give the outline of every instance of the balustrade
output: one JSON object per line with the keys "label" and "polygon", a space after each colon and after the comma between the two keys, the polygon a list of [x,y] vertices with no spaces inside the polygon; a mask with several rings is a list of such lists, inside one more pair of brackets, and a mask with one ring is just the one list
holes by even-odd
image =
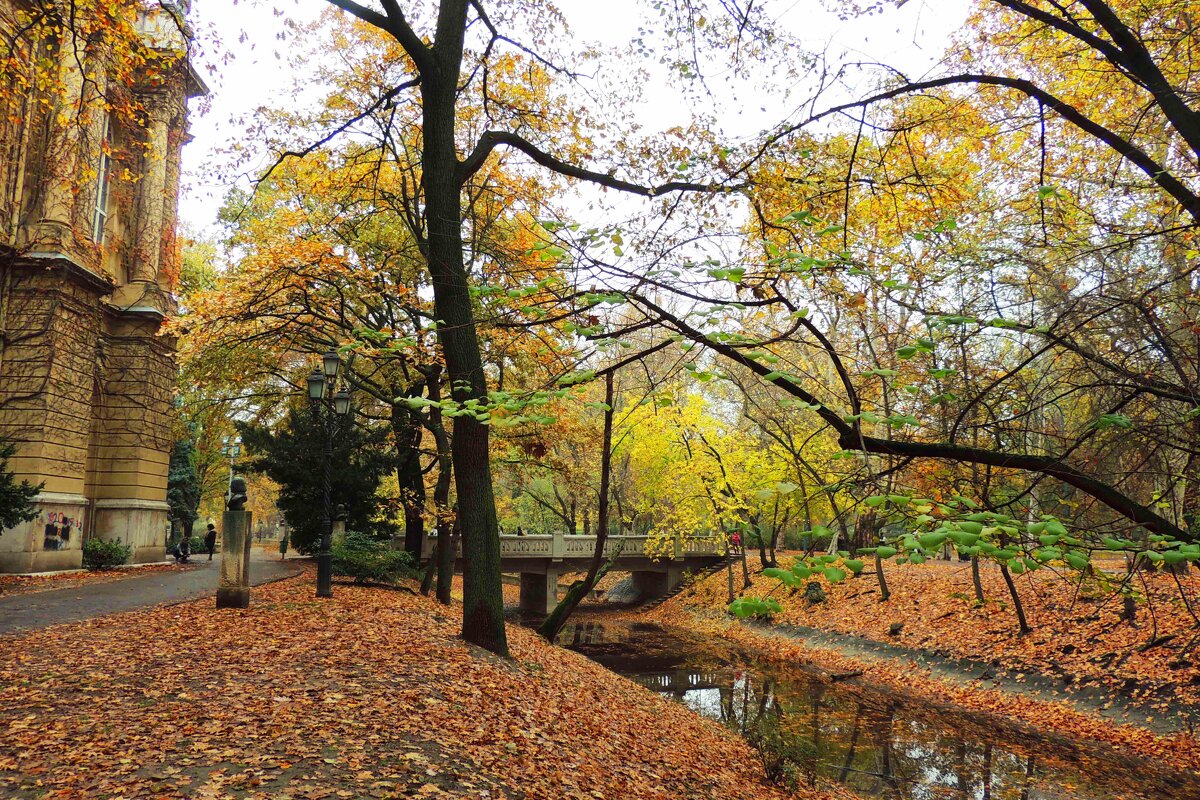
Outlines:
{"label": "balustrade", "polygon": [[[574,559],[589,558],[594,554],[596,537],[567,535],[557,532],[551,535],[500,535],[500,553],[502,558],[533,558]],[[609,558],[625,556],[633,557],[645,555],[649,536],[609,536],[606,542],[605,553]],[[707,540],[682,540],[677,538],[673,556],[675,559],[696,555],[721,555],[718,542]],[[428,558],[433,554],[436,544],[436,533],[427,536],[422,549],[422,558]],[[461,557],[461,541],[456,554]]]}

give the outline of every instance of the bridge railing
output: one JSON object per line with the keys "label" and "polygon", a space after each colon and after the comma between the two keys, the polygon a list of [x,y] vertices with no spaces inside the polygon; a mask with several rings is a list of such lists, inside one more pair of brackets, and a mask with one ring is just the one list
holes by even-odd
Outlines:
{"label": "bridge railing", "polygon": [[[502,558],[508,559],[531,558],[569,559],[589,558],[595,553],[596,536],[565,535],[557,532],[551,535],[500,535],[500,553]],[[650,536],[608,536],[605,545],[606,557],[644,556]],[[678,559],[686,556],[707,555],[719,555],[723,552],[715,541],[676,538],[672,557]],[[430,558],[435,550],[437,534],[429,534],[422,545],[422,558]],[[457,548],[456,556],[462,556],[461,541]]]}

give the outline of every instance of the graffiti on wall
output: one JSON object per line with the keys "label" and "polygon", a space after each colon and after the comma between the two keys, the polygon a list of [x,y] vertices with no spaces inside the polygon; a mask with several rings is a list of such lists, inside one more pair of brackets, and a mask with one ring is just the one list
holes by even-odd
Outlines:
{"label": "graffiti on wall", "polygon": [[79,527],[79,519],[68,516],[62,512],[44,512],[43,517],[45,521],[43,550],[60,550],[68,548],[72,530]]}

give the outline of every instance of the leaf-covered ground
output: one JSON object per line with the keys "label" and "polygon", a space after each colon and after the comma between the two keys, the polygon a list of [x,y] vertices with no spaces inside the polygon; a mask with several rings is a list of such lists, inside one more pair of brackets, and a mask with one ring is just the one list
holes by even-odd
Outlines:
{"label": "leaf-covered ground", "polygon": [[0,796],[24,798],[390,798],[394,797],[563,798],[783,798],[785,794],[766,784],[752,750],[722,728],[572,653],[548,646],[530,632],[510,627],[513,660],[498,659],[456,638],[458,611],[406,593],[338,586],[332,602],[313,599],[310,580],[290,580],[254,590],[252,607],[246,611],[217,611],[210,600],[116,616],[0,639]]}
{"label": "leaf-covered ground", "polygon": [[[1018,675],[1024,672],[1071,675],[1074,682],[1092,681],[1142,700],[1148,717],[1169,714],[1200,699],[1200,655],[1180,652],[1197,630],[1172,576],[1160,574],[1145,576],[1158,627],[1155,631],[1147,602],[1140,605],[1135,626],[1120,620],[1121,604],[1092,583],[1080,587],[1046,573],[1022,576],[1017,581],[1034,631],[1021,637],[999,571],[984,570],[982,578],[988,603],[978,609],[974,606],[969,567],[943,563],[914,566],[886,565],[886,575],[893,597],[881,604],[874,577],[866,575],[833,587],[822,580],[829,599],[813,606],[773,580],[756,575],[747,595],[778,597],[784,609],[775,621],[864,636],[880,641],[1002,664]],[[723,571],[699,583],[648,615],[659,622],[709,630],[782,660],[803,660],[837,670],[863,670],[864,679],[883,683],[1072,735],[1115,744],[1147,756],[1164,758],[1179,766],[1200,770],[1200,739],[1193,735],[1157,736],[1140,728],[1114,725],[1087,714],[1071,711],[1063,705],[1005,696],[970,685],[952,685],[923,676],[909,664],[868,664],[791,641],[765,637],[733,624],[723,611],[728,594]],[[1200,584],[1198,577],[1179,576],[1193,607]],[[1151,648],[1144,647],[1152,638],[1173,637]],[[898,635],[891,635],[892,623],[904,623]]]}
{"label": "leaf-covered ground", "polygon": [[70,588],[119,580],[136,575],[162,571],[176,571],[188,569],[187,565],[173,564],[156,564],[113,570],[85,571],[68,571],[39,575],[0,575],[0,597]]}
{"label": "leaf-covered ground", "polygon": [[[1174,577],[1165,573],[1138,574],[1133,583],[1141,595],[1134,624],[1121,620],[1122,601],[1114,595],[1114,580],[1104,585],[1091,578],[1081,585],[1047,570],[1013,576],[1033,631],[1020,637],[1011,600],[998,569],[983,565],[981,575],[986,601],[980,608],[975,605],[969,565],[950,561],[919,565],[884,564],[891,598],[882,604],[874,576],[866,575],[836,586],[825,585],[829,600],[812,606],[799,593],[792,596],[775,581],[758,577],[750,594],[774,593],[784,607],[781,620],[984,660],[994,660],[1012,668],[1069,674],[1118,686],[1133,680],[1162,697],[1200,703],[1200,648],[1195,645],[1200,626],[1187,607],[1200,614],[1200,575]],[[709,601],[725,602],[725,583],[715,575],[702,589]],[[903,624],[897,635],[890,632],[893,624]]]}

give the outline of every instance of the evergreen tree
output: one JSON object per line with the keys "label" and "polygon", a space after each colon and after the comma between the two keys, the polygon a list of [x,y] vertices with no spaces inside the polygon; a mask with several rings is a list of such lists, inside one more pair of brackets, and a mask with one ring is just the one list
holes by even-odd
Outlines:
{"label": "evergreen tree", "polygon": [[[305,553],[314,552],[318,547],[324,519],[323,496],[324,457],[327,434],[324,421],[316,419],[311,411],[291,409],[283,422],[274,428],[238,422],[238,429],[251,457],[246,463],[246,469],[263,473],[280,486],[276,504],[291,529],[291,547]],[[394,458],[388,444],[386,428],[368,429],[344,419],[333,436],[331,466],[331,503],[334,508],[339,504],[345,504],[347,530],[354,530],[381,537],[394,535],[397,526],[386,513],[384,500],[375,495],[380,483],[394,468]]]}
{"label": "evergreen tree", "polygon": [[0,439],[0,533],[5,529],[14,527],[23,522],[34,519],[37,515],[38,509],[34,502],[34,498],[41,491],[43,484],[34,485],[24,480],[17,484],[13,473],[8,469],[8,461],[15,453],[15,445],[5,440]]}
{"label": "evergreen tree", "polygon": [[189,439],[182,439],[175,442],[169,461],[167,499],[170,509],[171,521],[179,523],[181,533],[185,536],[191,536],[194,523],[198,517],[198,508],[201,498],[201,490],[196,463],[195,444]]}

